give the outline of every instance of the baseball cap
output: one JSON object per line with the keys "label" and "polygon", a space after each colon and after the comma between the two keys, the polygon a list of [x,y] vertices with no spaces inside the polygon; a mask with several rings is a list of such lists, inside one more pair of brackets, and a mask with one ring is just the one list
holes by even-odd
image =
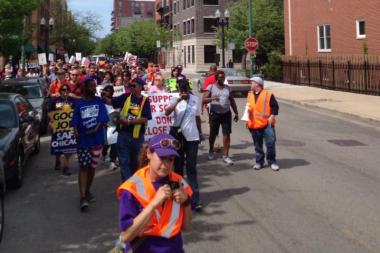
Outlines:
{"label": "baseball cap", "polygon": [[258,76],[255,76],[249,79],[251,80],[249,81],[253,81],[260,85],[260,86],[264,86],[264,82],[262,78]]}
{"label": "baseball cap", "polygon": [[134,80],[133,78],[131,82],[134,83],[136,83],[140,85],[140,86],[144,86],[146,83],[144,80],[138,77],[135,77]]}
{"label": "baseball cap", "polygon": [[178,70],[179,69],[183,69],[183,66],[181,65],[177,65]]}
{"label": "baseball cap", "polygon": [[165,133],[163,133],[153,137],[149,140],[148,147],[152,150],[160,157],[175,156],[179,156],[176,150],[175,144],[174,146],[173,143],[178,142],[174,137],[169,134]]}

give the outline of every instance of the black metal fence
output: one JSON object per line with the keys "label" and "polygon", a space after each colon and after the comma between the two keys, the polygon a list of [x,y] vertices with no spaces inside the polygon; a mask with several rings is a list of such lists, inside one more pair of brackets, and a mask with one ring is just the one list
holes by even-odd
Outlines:
{"label": "black metal fence", "polygon": [[359,56],[325,57],[296,57],[282,56],[283,74],[283,81],[289,83],[306,85],[337,90],[376,95],[380,95],[380,58],[376,56]]}

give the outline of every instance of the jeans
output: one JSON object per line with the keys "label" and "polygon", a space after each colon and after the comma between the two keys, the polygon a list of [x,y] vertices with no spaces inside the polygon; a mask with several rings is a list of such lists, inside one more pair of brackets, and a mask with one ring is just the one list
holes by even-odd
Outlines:
{"label": "jeans", "polygon": [[119,131],[117,142],[117,149],[120,165],[121,175],[122,181],[126,180],[135,173],[138,168],[139,164],[139,157],[142,146],[144,139],[144,135],[141,133],[138,139],[133,139],[133,134],[125,131]]}
{"label": "jeans", "polygon": [[193,191],[192,202],[192,207],[200,203],[200,198],[198,182],[197,177],[197,160],[199,141],[186,141],[183,136],[182,145],[181,149],[177,151],[180,157],[176,157],[174,165],[174,171],[179,174],[183,176],[183,168],[186,161],[186,169],[187,181],[191,187]]}
{"label": "jeans", "polygon": [[275,129],[268,125],[267,127],[260,129],[250,129],[251,134],[254,142],[255,147],[255,151],[256,163],[263,165],[264,163],[265,154],[263,148],[263,141],[265,141],[265,143],[267,150],[266,158],[269,165],[276,163],[276,155],[275,144],[276,140]]}

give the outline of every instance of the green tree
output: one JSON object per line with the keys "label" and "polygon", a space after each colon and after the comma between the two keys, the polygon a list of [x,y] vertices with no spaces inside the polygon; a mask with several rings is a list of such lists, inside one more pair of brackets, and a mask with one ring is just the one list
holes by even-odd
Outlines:
{"label": "green tree", "polygon": [[[112,48],[113,52],[126,52],[126,51],[139,56],[140,57],[145,57],[153,59],[156,51],[156,41],[160,40],[162,44],[163,43],[170,43],[172,36],[172,34],[157,24],[152,20],[148,20],[142,21],[135,22],[131,24],[126,27],[121,29],[113,34],[108,38],[104,39],[101,43],[107,45],[107,43],[111,43]],[[98,46],[99,49],[105,50],[106,46]]]}
{"label": "green tree", "polygon": [[13,54],[16,54],[20,51],[21,45],[27,41],[27,37],[23,35],[23,27],[24,29],[23,21],[25,16],[29,16],[39,5],[40,1],[38,0],[0,0],[0,52],[6,57]]}
{"label": "green tree", "polygon": [[117,44],[116,43],[116,34],[118,33],[113,33],[108,35],[99,41],[96,45],[95,49],[95,53],[99,54],[104,53],[110,55],[115,55],[119,54],[120,51]]}
{"label": "green tree", "polygon": [[[259,42],[259,48],[256,53],[256,64],[260,67],[268,62],[268,55],[274,52],[283,52],[284,48],[283,8],[283,1],[275,0],[253,0],[253,37],[257,38]],[[235,43],[235,47],[237,51],[243,54],[246,54],[246,50],[244,46],[244,40],[249,37],[248,24],[248,0],[240,0],[228,7],[230,14],[230,22],[229,27],[226,31],[226,40]],[[217,29],[218,34],[217,35],[220,41],[221,35],[220,29]],[[245,57],[243,57],[243,58],[245,62]]]}

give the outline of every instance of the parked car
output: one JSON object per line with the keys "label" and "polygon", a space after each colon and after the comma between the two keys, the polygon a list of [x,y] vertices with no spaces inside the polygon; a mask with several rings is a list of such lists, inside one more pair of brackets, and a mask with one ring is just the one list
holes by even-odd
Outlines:
{"label": "parked car", "polygon": [[22,95],[29,100],[29,101],[38,112],[38,116],[40,117],[41,126],[40,127],[41,133],[43,134],[47,132],[48,120],[48,106],[50,98],[48,92],[48,86],[46,80],[43,78],[17,78],[3,81],[0,84],[0,92],[4,92],[17,93]]}
{"label": "parked car", "polygon": [[1,243],[4,229],[5,214],[4,201],[5,186],[4,179],[5,181],[4,175],[3,156],[4,155],[2,151],[0,151],[0,241]]}
{"label": "parked car", "polygon": [[230,68],[223,68],[220,70],[223,70],[225,74],[225,84],[227,84],[232,92],[239,92],[246,93],[251,90],[250,79],[246,76],[245,76],[244,72],[236,69]]}
{"label": "parked car", "polygon": [[24,174],[24,166],[30,155],[38,153],[40,149],[40,118],[37,111],[26,98],[18,94],[10,93],[0,93],[0,118],[2,119],[0,122],[0,151],[4,154],[2,159],[4,170],[4,184],[10,183],[17,188],[21,187]]}

